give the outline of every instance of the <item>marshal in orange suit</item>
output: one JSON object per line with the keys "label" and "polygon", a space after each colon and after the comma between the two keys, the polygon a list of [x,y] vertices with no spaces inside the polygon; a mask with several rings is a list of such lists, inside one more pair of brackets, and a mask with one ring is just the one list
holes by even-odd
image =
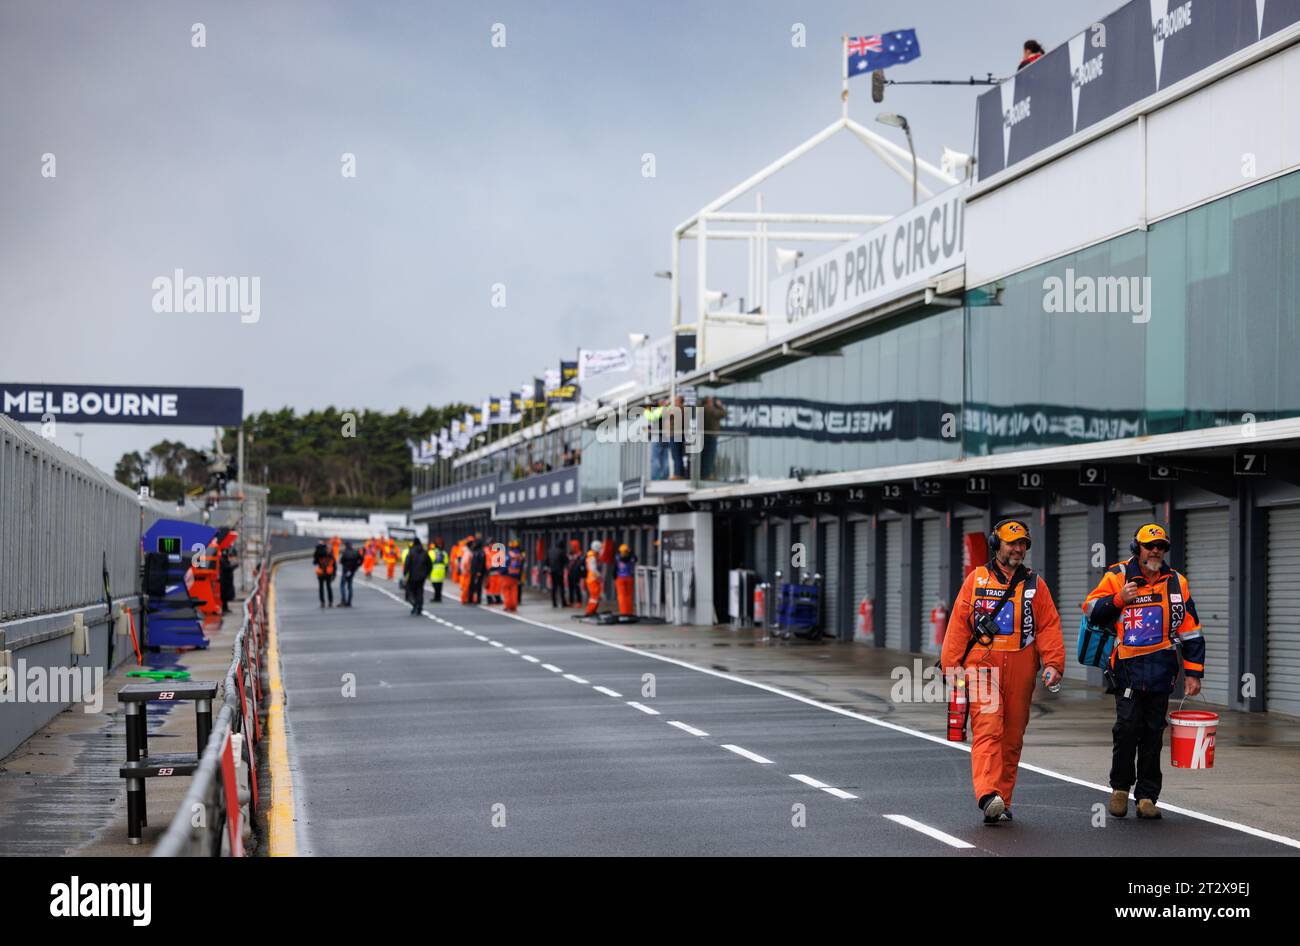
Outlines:
{"label": "marshal in orange suit", "polygon": [[[943,643],[941,661],[946,674],[955,675],[958,667],[965,667],[973,739],[971,756],[974,794],[988,826],[1012,821],[1011,805],[1031,700],[1041,664],[1043,684],[1053,687],[1063,676],[1065,654],[1058,612],[1044,580],[1022,562],[1032,543],[1026,522],[1007,518],[997,523],[988,539],[992,560],[969,573],[954,604]],[[1001,608],[1010,587],[1012,601]]]}

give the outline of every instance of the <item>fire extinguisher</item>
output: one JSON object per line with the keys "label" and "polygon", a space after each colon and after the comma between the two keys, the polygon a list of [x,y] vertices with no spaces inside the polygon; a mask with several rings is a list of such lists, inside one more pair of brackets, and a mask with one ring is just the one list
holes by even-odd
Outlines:
{"label": "fire extinguisher", "polygon": [[755,626],[760,626],[764,625],[766,618],[766,600],[767,584],[761,583],[755,587],[753,595],[753,621]]}
{"label": "fire extinguisher", "polygon": [[869,597],[864,597],[859,607],[858,612],[860,619],[860,634],[864,637],[874,637],[874,623],[873,600]]}
{"label": "fire extinguisher", "polygon": [[934,634],[934,642],[937,644],[942,644],[948,619],[948,612],[941,603],[930,612],[930,619]]}
{"label": "fire extinguisher", "polygon": [[969,704],[966,683],[965,674],[959,670],[953,674],[948,710],[948,722],[947,737],[948,741],[965,742],[966,738],[967,723],[969,714]]}

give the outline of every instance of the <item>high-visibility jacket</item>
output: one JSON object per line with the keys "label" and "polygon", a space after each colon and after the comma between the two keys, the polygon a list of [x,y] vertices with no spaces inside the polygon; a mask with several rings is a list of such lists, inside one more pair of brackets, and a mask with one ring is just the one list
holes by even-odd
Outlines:
{"label": "high-visibility jacket", "polygon": [[[1174,633],[1182,641],[1183,669],[1187,676],[1201,678],[1204,674],[1205,642],[1187,579],[1165,563],[1154,581],[1145,577],[1135,556],[1107,568],[1098,585],[1085,600],[1083,608],[1090,622],[1096,626],[1113,628],[1117,636],[1111,664],[1123,686],[1163,693],[1172,690],[1178,671],[1177,657],[1170,634]],[[1121,591],[1130,580],[1140,584],[1138,596],[1129,604],[1122,602]]]}
{"label": "high-visibility jacket", "polygon": [[[1059,615],[1045,582],[1030,569],[1028,576],[1017,585],[1011,602],[997,614],[998,632],[990,646],[974,643],[967,664],[979,663],[988,652],[1017,651],[1036,645],[1043,663],[1063,675],[1065,656]],[[987,566],[978,566],[968,575],[954,604],[944,638],[941,660],[943,668],[957,667],[972,637],[975,618],[980,611],[992,612],[1002,603],[1012,576],[1004,575],[995,562]]]}
{"label": "high-visibility jacket", "polygon": [[589,586],[599,586],[601,575],[598,553],[593,550],[589,550],[586,554],[586,581]]}
{"label": "high-visibility jacket", "polygon": [[429,550],[430,566],[430,581],[434,583],[440,583],[445,580],[448,562],[448,558],[447,554],[443,549],[435,547]]}

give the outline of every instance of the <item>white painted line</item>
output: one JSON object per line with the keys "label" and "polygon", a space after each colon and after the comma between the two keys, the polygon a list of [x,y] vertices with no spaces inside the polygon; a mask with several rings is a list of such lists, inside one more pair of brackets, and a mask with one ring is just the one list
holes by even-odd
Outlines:
{"label": "white painted line", "polygon": [[842,799],[856,799],[858,796],[831,786],[807,775],[797,774],[791,774],[790,777],[810,786],[826,792]]}
{"label": "white painted line", "polygon": [[573,674],[564,674],[564,678],[576,683],[585,685],[589,685],[589,681]]}
{"label": "white painted line", "polygon": [[477,634],[474,634],[475,639],[482,642],[487,642],[490,640],[485,636]]}
{"label": "white painted line", "polygon": [[903,815],[893,814],[887,814],[883,816],[889,820],[927,835],[952,847],[960,849],[970,849],[976,846],[956,837]]}
{"label": "white painted line", "polygon": [[[517,614],[504,614],[517,621],[645,658],[656,660],[767,692],[830,712],[927,741],[951,750],[971,752],[970,745],[919,731],[781,689],[775,686],[689,663],[682,660],[594,637],[575,630],[558,627]],[[1198,820],[1300,850],[1300,840],[1161,801],[1161,808]],[[1025,762],[1022,757],[1019,767],[1062,781],[1108,794],[1113,790],[1109,787]],[[394,595],[376,588],[396,601],[405,604],[403,600]]]}
{"label": "white painted line", "polygon": [[594,686],[593,689],[605,695],[615,698],[621,698],[621,694],[613,690],[603,686]]}
{"label": "white painted line", "polygon": [[724,744],[723,748],[743,757],[760,764],[772,764],[772,760],[763,757],[747,750],[741,747],[729,744]]}
{"label": "white painted line", "polygon": [[461,629],[463,633],[467,636],[475,637],[476,636],[474,632],[469,630]]}
{"label": "white painted line", "polygon": [[709,735],[708,733],[691,726],[683,722],[669,720],[668,725],[678,728],[694,736],[701,737],[705,737]]}
{"label": "white painted line", "polygon": [[523,654],[521,656],[524,660],[535,664],[540,663],[540,659],[530,655]]}
{"label": "white painted line", "polygon": [[649,715],[660,715],[659,711],[634,701],[627,701],[627,705],[639,710]]}
{"label": "white painted line", "polygon": [[563,673],[562,669],[554,665],[547,663],[541,665],[543,668],[556,673]]}
{"label": "white painted line", "polygon": [[[970,752],[970,744],[949,741],[945,738],[926,733],[787,691],[775,686],[689,663],[679,659],[605,640],[573,630],[554,626],[516,614],[507,614],[511,619],[638,656],[663,662],[767,692],[849,718],[924,740],[951,750]],[[1248,825],[1224,819],[1172,804],[1162,800],[1159,807],[1191,818],[1300,850],[1300,839],[1278,834]],[[1109,794],[1112,790],[1109,786],[1084,780],[1025,762],[1022,757],[1019,767],[1066,782]]]}
{"label": "white painted line", "polygon": [[490,640],[489,643],[491,646],[499,648],[504,648],[505,645],[499,642],[494,640]]}
{"label": "white painted line", "polygon": [[514,655],[518,655],[521,653],[517,649],[510,647],[506,647],[506,652]]}

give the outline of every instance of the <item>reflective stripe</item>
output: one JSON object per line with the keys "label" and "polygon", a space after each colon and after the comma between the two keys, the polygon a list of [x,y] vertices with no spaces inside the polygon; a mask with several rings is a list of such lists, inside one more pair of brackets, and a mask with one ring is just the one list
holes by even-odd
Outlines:
{"label": "reflective stripe", "polygon": [[1184,668],[1187,670],[1193,670],[1203,672],[1204,670],[1204,665],[1190,662],[1191,661],[1184,661]]}

